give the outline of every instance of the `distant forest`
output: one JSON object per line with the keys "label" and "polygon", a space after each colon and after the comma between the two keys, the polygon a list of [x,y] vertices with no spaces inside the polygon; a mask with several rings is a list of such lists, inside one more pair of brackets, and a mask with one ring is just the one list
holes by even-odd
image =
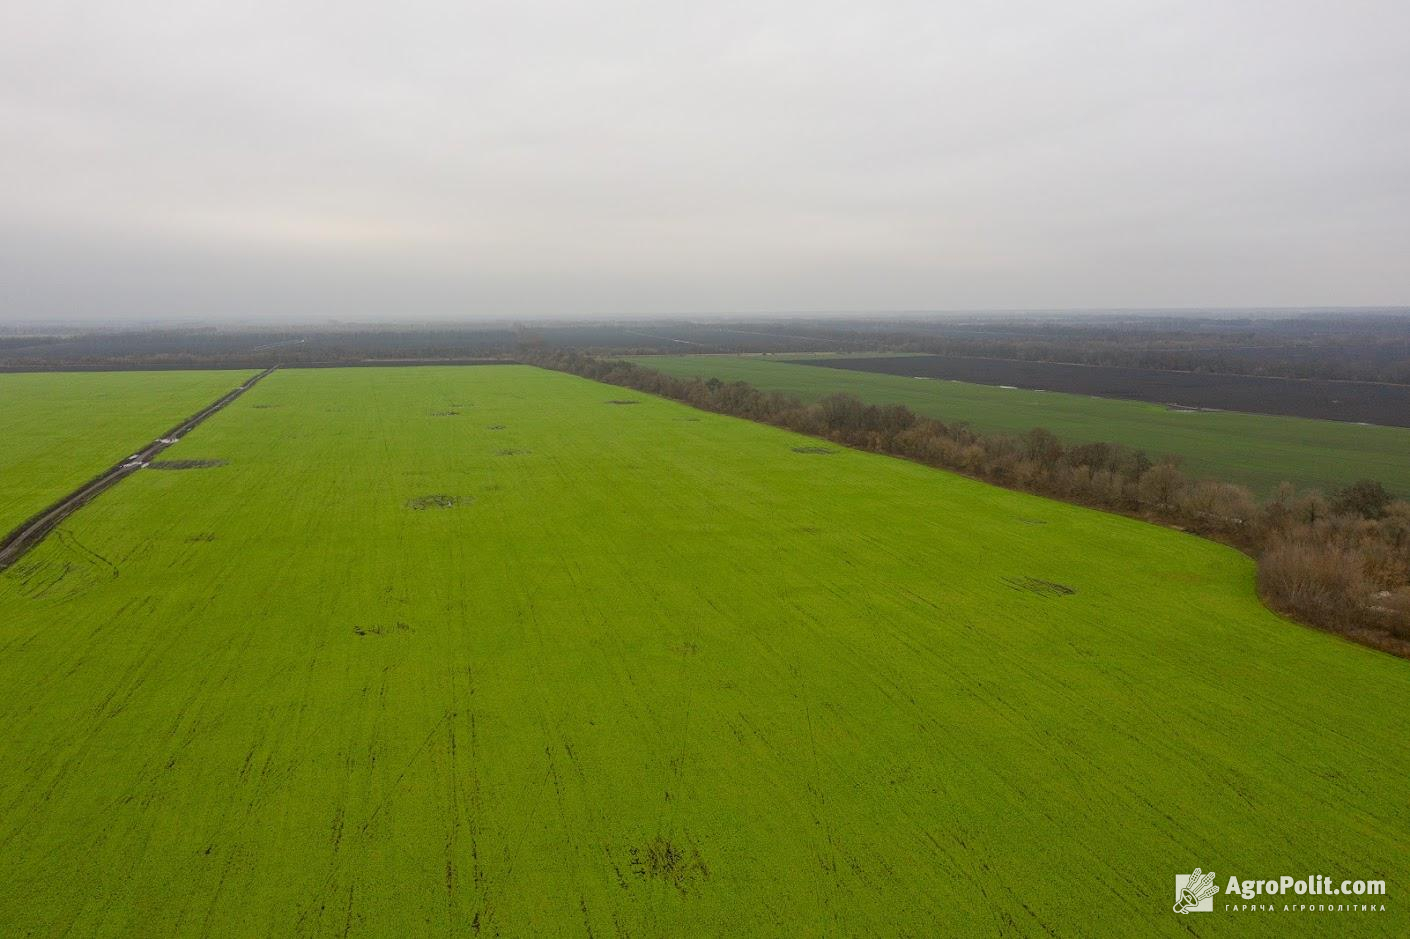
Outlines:
{"label": "distant forest", "polygon": [[71,367],[194,367],[341,364],[370,360],[502,358],[544,350],[576,350],[600,354],[707,353],[908,352],[1227,374],[1410,383],[1410,310],[1258,314],[1185,315],[1065,313],[911,317],[626,321],[605,320],[589,323],[511,323],[458,326],[437,325],[371,326],[332,323],[294,328],[75,329],[71,330],[0,328],[0,368],[13,370]]}

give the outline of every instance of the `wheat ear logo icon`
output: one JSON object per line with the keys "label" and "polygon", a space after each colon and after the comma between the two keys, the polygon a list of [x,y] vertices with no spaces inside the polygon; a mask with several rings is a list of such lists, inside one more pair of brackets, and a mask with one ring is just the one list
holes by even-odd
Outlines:
{"label": "wheat ear logo icon", "polygon": [[1202,873],[1201,869],[1196,868],[1182,887],[1178,887],[1176,902],[1173,907],[1174,912],[1185,914],[1197,910],[1203,902],[1214,895],[1218,888],[1213,885],[1214,872]]}

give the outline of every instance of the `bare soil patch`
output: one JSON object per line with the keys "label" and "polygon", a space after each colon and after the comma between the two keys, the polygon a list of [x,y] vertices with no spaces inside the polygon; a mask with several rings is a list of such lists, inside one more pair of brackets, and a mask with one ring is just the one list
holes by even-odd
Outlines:
{"label": "bare soil patch", "polygon": [[147,468],[157,470],[189,470],[215,468],[228,465],[227,461],[220,459],[191,459],[189,460],[175,460],[153,461],[147,464]]}
{"label": "bare soil patch", "polygon": [[669,839],[658,835],[644,846],[630,848],[632,870],[639,878],[665,881],[684,894],[700,881],[708,880],[710,873],[699,853],[693,846],[680,846]]}
{"label": "bare soil patch", "polygon": [[398,633],[408,633],[413,630],[407,623],[399,621],[391,626],[378,625],[370,626],[362,626],[356,625],[352,627],[354,635],[359,637],[392,635]]}
{"label": "bare soil patch", "polygon": [[432,509],[451,509],[460,506],[464,501],[461,497],[444,494],[432,494],[411,499],[406,502],[406,508],[416,511]]}
{"label": "bare soil patch", "polygon": [[1076,594],[1076,589],[1067,585],[1031,577],[1004,577],[1003,582],[1013,589],[1032,593],[1039,596],[1048,597],[1058,597]]}

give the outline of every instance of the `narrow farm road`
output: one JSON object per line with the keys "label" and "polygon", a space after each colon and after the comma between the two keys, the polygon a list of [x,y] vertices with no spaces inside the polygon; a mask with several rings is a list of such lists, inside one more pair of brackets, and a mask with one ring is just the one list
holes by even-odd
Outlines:
{"label": "narrow farm road", "polygon": [[132,473],[141,468],[200,424],[235,400],[275,370],[278,366],[272,366],[249,379],[222,397],[125,459],[26,521],[0,540],[0,571],[4,571],[42,540],[71,514]]}

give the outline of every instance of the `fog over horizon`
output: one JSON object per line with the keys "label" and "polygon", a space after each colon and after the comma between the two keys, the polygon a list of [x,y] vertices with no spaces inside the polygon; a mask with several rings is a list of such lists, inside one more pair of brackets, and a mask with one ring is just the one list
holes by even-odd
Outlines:
{"label": "fog over horizon", "polygon": [[1410,5],[1394,2],[1011,2],[998,4],[729,2],[697,7],[612,1],[602,3],[248,2],[239,5],[77,2],[0,8],[0,322],[374,322],[959,310],[1405,306],[1410,290]]}

